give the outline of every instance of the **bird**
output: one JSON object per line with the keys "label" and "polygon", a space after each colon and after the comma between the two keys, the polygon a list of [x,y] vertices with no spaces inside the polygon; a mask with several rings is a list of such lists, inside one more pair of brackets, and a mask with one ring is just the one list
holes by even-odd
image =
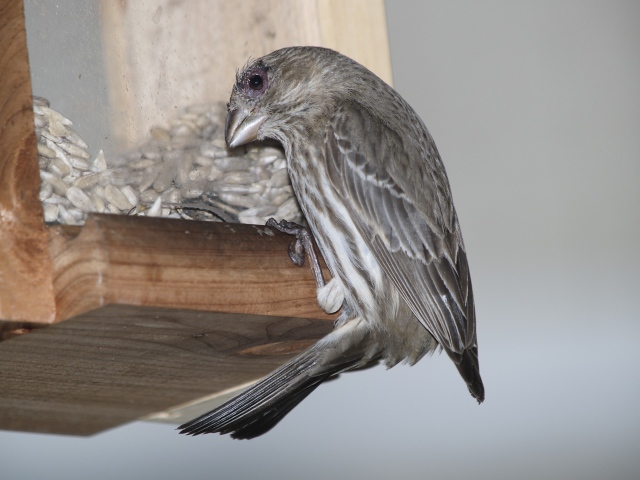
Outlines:
{"label": "bird", "polygon": [[[442,349],[453,362],[472,396],[481,404],[485,395],[479,368],[475,308],[468,261],[447,175],[433,139],[419,115],[394,89],[361,64],[333,50],[320,47],[286,47],[249,62],[237,73],[227,110],[225,137],[230,148],[269,138],[280,143],[284,149],[290,181],[311,233],[297,237],[312,257],[314,239],[333,278],[327,283],[318,278],[318,304],[329,313],[341,310],[332,331],[302,353],[221,406],[179,427],[180,433],[195,435],[210,433],[230,434],[235,439],[251,439],[266,433],[323,382],[342,373],[382,363],[390,368],[402,362],[413,365],[427,354]],[[293,224],[271,220],[270,225],[295,231]]]}

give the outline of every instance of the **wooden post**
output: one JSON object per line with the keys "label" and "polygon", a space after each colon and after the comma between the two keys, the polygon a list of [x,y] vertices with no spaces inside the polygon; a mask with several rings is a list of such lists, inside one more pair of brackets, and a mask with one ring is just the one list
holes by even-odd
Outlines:
{"label": "wooden post", "polygon": [[48,234],[44,225],[42,205],[39,200],[40,183],[31,95],[31,85],[24,24],[23,4],[21,0],[0,0],[0,261],[0,319],[48,323],[55,319],[55,306],[48,243]]}

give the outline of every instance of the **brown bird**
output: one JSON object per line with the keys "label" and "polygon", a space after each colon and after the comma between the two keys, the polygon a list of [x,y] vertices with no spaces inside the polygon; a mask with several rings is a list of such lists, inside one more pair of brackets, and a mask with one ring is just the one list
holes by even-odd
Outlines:
{"label": "brown bird", "polygon": [[[228,106],[226,140],[231,147],[266,138],[276,139],[284,146],[291,183],[311,231],[333,277],[326,285],[319,277],[318,301],[328,313],[343,308],[333,331],[316,344],[244,392],[213,411],[181,426],[181,434],[231,433],[233,438],[252,438],[267,432],[323,381],[342,372],[383,361],[389,368],[402,361],[413,364],[440,346],[456,365],[472,396],[482,403],[485,393],[479,370],[474,303],[467,257],[445,169],[432,138],[419,116],[399,94],[362,65],[332,50],[315,47],[295,47],[278,50],[252,62],[238,73]],[[291,225],[283,222],[278,226],[287,231]],[[307,253],[313,253],[307,236]]]}

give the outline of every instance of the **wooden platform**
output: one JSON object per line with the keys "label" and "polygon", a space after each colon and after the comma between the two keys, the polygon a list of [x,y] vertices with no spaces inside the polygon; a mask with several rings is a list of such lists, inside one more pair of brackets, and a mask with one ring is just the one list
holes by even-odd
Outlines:
{"label": "wooden platform", "polygon": [[0,350],[0,428],[5,429],[80,435],[89,435],[125,423],[258,379],[281,364],[293,354],[307,347],[332,328],[331,321],[258,315],[239,315],[159,308],[109,305],[48,328],[40,329],[3,343]]}
{"label": "wooden platform", "polygon": [[[330,331],[333,317],[326,315],[316,304],[315,281],[308,267],[295,267],[287,256],[288,236],[264,227],[122,216],[92,215],[83,227],[45,226],[39,197],[40,183],[31,95],[31,85],[22,0],[0,0],[0,429],[86,435],[149,416],[177,419],[182,405],[230,390],[259,378]],[[114,110],[124,115],[111,133],[126,146],[149,128],[149,120],[165,114],[157,109],[173,109],[186,90],[192,101],[226,100],[235,71],[251,54],[255,57],[287,45],[319,45],[334,48],[362,62],[390,83],[391,77],[383,0],[246,1],[230,9],[224,0],[195,0],[187,5],[167,1],[152,15],[132,3],[103,2],[101,19],[105,34],[105,58]],[[186,42],[194,49],[187,58],[201,62],[191,67],[203,77],[186,76],[169,82],[157,75],[170,59],[153,53],[154,45],[163,52],[187,52]],[[209,18],[205,29],[179,24],[187,13]],[[159,29],[147,22],[171,18]]]}

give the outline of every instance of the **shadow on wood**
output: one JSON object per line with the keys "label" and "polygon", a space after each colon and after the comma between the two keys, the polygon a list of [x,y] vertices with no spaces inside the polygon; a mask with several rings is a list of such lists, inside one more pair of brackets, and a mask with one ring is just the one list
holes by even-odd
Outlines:
{"label": "shadow on wood", "polygon": [[0,349],[0,429],[76,435],[90,435],[193,400],[258,379],[279,366],[294,354],[303,350],[332,329],[331,321],[285,317],[215,313],[159,308],[110,305],[3,343]]}

